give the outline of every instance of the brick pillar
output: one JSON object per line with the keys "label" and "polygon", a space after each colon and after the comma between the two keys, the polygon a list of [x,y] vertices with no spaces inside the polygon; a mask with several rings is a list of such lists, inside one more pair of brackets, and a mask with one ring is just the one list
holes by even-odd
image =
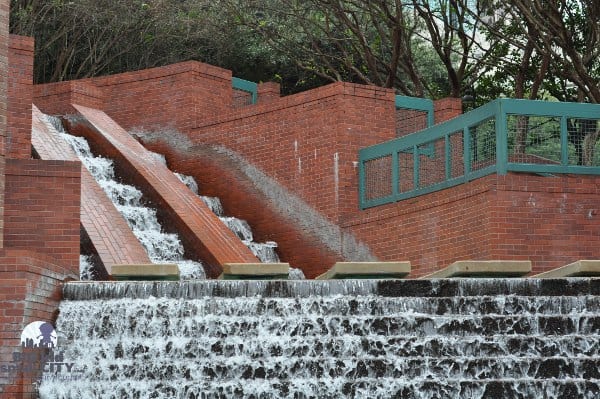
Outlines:
{"label": "brick pillar", "polygon": [[7,132],[7,116],[8,62],[9,32],[9,18],[10,0],[0,0],[0,248],[3,248],[4,212],[5,173],[5,139]]}
{"label": "brick pillar", "polygon": [[462,100],[459,98],[444,98],[434,101],[435,124],[437,124],[449,120],[458,116],[462,114]]}
{"label": "brick pillar", "polygon": [[30,37],[10,35],[8,59],[9,63],[8,77],[7,131],[4,145],[6,159],[31,159],[31,140],[33,85],[34,38]]}
{"label": "brick pillar", "polygon": [[266,103],[271,102],[276,99],[280,98],[280,84],[273,82],[267,82],[263,83],[259,83],[257,90],[258,98],[257,103]]}

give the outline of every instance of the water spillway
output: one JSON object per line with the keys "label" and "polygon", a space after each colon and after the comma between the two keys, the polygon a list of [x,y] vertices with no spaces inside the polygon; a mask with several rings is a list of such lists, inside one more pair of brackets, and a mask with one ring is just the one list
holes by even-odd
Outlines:
{"label": "water spillway", "polygon": [[[142,200],[142,192],[133,186],[118,182],[115,176],[113,161],[107,158],[94,156],[86,140],[81,137],[75,137],[64,132],[60,135],[74,150],[83,164],[89,171],[120,213],[125,219],[135,235],[145,249],[151,261],[155,263],[177,263],[181,278],[188,279],[206,278],[205,273],[201,263],[190,260],[184,258],[184,248],[176,234],[165,233],[156,216],[156,210],[145,206]],[[62,126],[60,120],[55,120],[59,132]],[[83,271],[87,270],[82,266]]]}
{"label": "water spillway", "polygon": [[78,378],[57,379],[65,370],[46,376],[40,387],[41,398],[331,398],[348,397],[383,398],[597,398],[600,394],[600,279],[580,279],[554,280],[515,279],[441,280],[232,281],[205,281],[118,283],[66,283],[57,325],[58,344],[65,362],[73,363]]}
{"label": "water spillway", "polygon": [[102,111],[77,105],[73,105],[79,114],[67,118],[64,122],[70,134],[84,137],[90,141],[97,153],[110,155],[127,182],[142,188],[149,201],[158,205],[160,219],[169,221],[167,227],[169,232],[177,231],[185,249],[186,255],[193,259],[201,259],[206,273],[210,277],[217,277],[222,271],[222,265],[229,263],[257,263],[257,258],[208,208],[205,204],[186,187],[166,166],[162,164],[126,131]]}
{"label": "water spillway", "polygon": [[[252,230],[248,223],[244,220],[234,217],[226,216],[219,198],[200,195],[198,184],[192,176],[176,173],[175,174],[193,193],[199,196],[208,207],[252,252],[262,263],[276,263],[281,261],[276,251],[277,243],[272,241],[262,242],[255,242]],[[301,269],[289,267],[288,277],[291,279],[306,279]],[[157,156],[164,158],[161,154],[157,154]]]}
{"label": "water spillway", "polygon": [[[81,207],[80,218],[82,234],[85,244],[87,255],[96,254],[98,258],[82,256],[80,264],[82,267],[81,274],[84,278],[105,277],[96,274],[98,270],[95,266],[102,264],[109,275],[113,265],[120,264],[148,264],[150,260],[145,250],[133,234],[125,219],[121,216],[111,201],[89,171],[84,167],[81,171]],[[62,139],[60,133],[64,131],[61,122],[53,117],[43,114],[33,105],[32,110],[32,142],[33,150],[38,157],[45,160],[65,160],[72,161],[79,160],[78,156],[68,143]]]}
{"label": "water spillway", "polygon": [[[246,221],[235,217],[227,216],[224,214],[223,207],[218,197],[200,196],[198,184],[192,176],[176,173],[175,174],[194,194],[198,195],[213,213],[244,243],[261,262],[266,263],[275,263],[280,261],[279,257],[275,251],[277,244],[274,242],[259,243],[255,242],[251,228]],[[291,273],[294,274],[294,270],[290,270]],[[302,273],[298,269],[297,273]]]}

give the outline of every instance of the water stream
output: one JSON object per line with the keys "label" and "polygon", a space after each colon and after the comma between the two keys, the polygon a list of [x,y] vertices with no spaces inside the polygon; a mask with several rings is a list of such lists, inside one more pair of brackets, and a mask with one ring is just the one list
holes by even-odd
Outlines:
{"label": "water stream", "polygon": [[[180,270],[180,276],[184,279],[205,279],[205,273],[201,263],[189,260],[183,258],[184,249],[178,236],[174,234],[165,233],[156,216],[156,210],[144,205],[142,192],[134,186],[120,183],[114,174],[113,161],[107,158],[94,156],[85,138],[73,136],[65,132],[60,119],[50,116],[46,116],[46,120],[74,150],[84,165],[90,172],[121,214],[127,221],[133,232],[146,250],[153,263],[177,263]],[[237,218],[224,215],[220,199],[216,197],[199,196],[198,186],[193,177],[175,173],[180,180],[206,203],[209,208],[218,216],[225,225],[237,235],[240,239],[257,257],[262,263],[272,263],[281,261],[276,253],[277,243],[270,241],[263,243],[258,243],[254,241],[252,230],[246,221]],[[89,257],[80,256],[80,276],[82,280],[90,280],[94,278],[92,265]],[[289,279],[305,279],[301,270],[296,268],[289,268]],[[163,155],[156,153],[148,152],[153,156],[166,166],[166,161]]]}
{"label": "water stream", "polygon": [[[193,177],[178,173],[174,173],[190,190],[200,197],[213,213],[215,213],[226,226],[237,235],[240,239],[253,253],[262,263],[276,263],[281,261],[276,251],[277,243],[272,241],[268,241],[263,243],[258,243],[254,241],[254,237],[250,226],[246,221],[238,218],[224,215],[223,207],[218,197],[212,197],[200,195],[198,185]],[[301,269],[289,267],[289,279],[304,279],[305,277]]]}
{"label": "water stream", "polygon": [[[183,258],[184,249],[177,234],[166,233],[158,221],[155,209],[145,206],[142,196],[142,192],[134,186],[121,183],[117,179],[114,172],[113,161],[107,158],[94,156],[87,142],[84,138],[70,135],[64,131],[60,119],[47,116],[47,120],[53,125],[54,129],[60,132],[61,136],[74,150],[83,164],[90,172],[100,186],[127,222],[133,232],[145,249],[153,263],[176,263],[180,271],[180,279],[205,279],[205,273],[201,263]],[[80,268],[84,273],[83,278],[90,277],[90,273],[85,273],[90,267],[84,263]]]}

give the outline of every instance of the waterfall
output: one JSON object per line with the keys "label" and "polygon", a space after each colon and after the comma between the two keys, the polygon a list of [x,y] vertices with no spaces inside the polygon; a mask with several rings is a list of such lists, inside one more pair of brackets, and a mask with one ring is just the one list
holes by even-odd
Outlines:
{"label": "waterfall", "polygon": [[[204,203],[208,206],[231,231],[235,233],[238,237],[252,252],[262,263],[278,263],[280,260],[276,252],[277,243],[272,241],[261,243],[255,242],[251,228],[247,221],[234,217],[227,216],[223,214],[223,208],[219,198],[199,195],[199,186],[193,177],[178,173],[174,173],[189,189],[201,198]],[[304,279],[305,277],[301,269],[289,267],[289,279]],[[163,156],[160,154],[156,154],[158,157]]]}
{"label": "waterfall", "polygon": [[[113,161],[107,158],[94,156],[85,138],[73,136],[65,132],[61,122],[59,118],[45,115],[46,122],[50,124],[73,149],[83,164],[90,172],[124,218],[154,263],[177,263],[180,271],[180,277],[184,279],[206,279],[201,263],[189,260],[183,258],[184,249],[179,238],[176,234],[165,233],[156,216],[156,209],[144,206],[142,192],[134,186],[121,183],[117,179],[114,172]],[[270,241],[262,243],[255,243],[251,229],[246,221],[233,217],[225,216],[219,198],[215,197],[199,196],[198,185],[193,177],[175,173],[175,175],[211,209],[229,229],[237,235],[240,239],[255,255],[263,263],[275,263],[280,261],[276,251],[277,243]],[[81,275],[82,279],[93,279],[91,262],[89,258],[80,257],[80,263]],[[305,279],[304,275],[300,269],[294,268],[289,268],[289,279]],[[148,151],[149,155],[157,159],[166,166],[166,160],[164,155]]]}
{"label": "waterfall", "polygon": [[142,192],[135,187],[118,182],[115,176],[112,160],[106,158],[93,156],[88,143],[84,138],[72,136],[65,132],[59,119],[47,116],[47,118],[60,133],[62,138],[71,145],[83,164],[89,171],[126,221],[147,252],[149,257],[153,263],[177,263],[180,273],[180,279],[205,279],[205,273],[201,263],[183,258],[184,249],[177,234],[166,233],[158,221],[156,214],[156,210],[145,206],[143,202]]}
{"label": "waterfall", "polygon": [[597,279],[573,279],[552,281],[484,279],[480,280],[391,281],[220,281],[67,283],[57,322],[58,342],[62,361],[74,367],[46,373],[39,390],[42,399],[69,398],[336,398],[344,397],[433,399],[438,398],[585,398],[597,398],[600,393],[600,299]]}
{"label": "waterfall", "polygon": [[80,280],[85,281],[90,281],[95,279],[94,271],[93,270],[94,266],[92,260],[91,262],[90,256],[84,255],[80,255],[80,266],[79,268]]}

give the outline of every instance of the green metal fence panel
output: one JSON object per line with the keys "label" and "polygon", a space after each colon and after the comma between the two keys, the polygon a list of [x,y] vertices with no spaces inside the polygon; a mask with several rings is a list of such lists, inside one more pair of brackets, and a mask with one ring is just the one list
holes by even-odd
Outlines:
{"label": "green metal fence panel", "polygon": [[428,99],[395,95],[396,119],[396,128],[397,136],[401,136],[419,131],[434,125],[434,104],[432,100]]}
{"label": "green metal fence panel", "polygon": [[256,104],[258,97],[258,87],[257,83],[246,80],[240,78],[232,77],[232,89],[239,90],[251,94],[251,100],[252,104]]}
{"label": "green metal fence panel", "polygon": [[[359,187],[361,208],[366,208],[417,196],[453,186],[494,173],[521,172],[548,174],[570,173],[577,174],[600,174],[600,105],[507,99],[498,99],[451,120],[415,133],[359,150]],[[403,105],[423,108],[428,104],[422,99],[403,98],[399,95],[396,102],[404,101]],[[370,174],[360,172],[366,163],[371,169]],[[382,170],[375,171],[383,165],[381,159],[389,159]],[[376,176],[376,182],[367,183],[369,176]]]}

